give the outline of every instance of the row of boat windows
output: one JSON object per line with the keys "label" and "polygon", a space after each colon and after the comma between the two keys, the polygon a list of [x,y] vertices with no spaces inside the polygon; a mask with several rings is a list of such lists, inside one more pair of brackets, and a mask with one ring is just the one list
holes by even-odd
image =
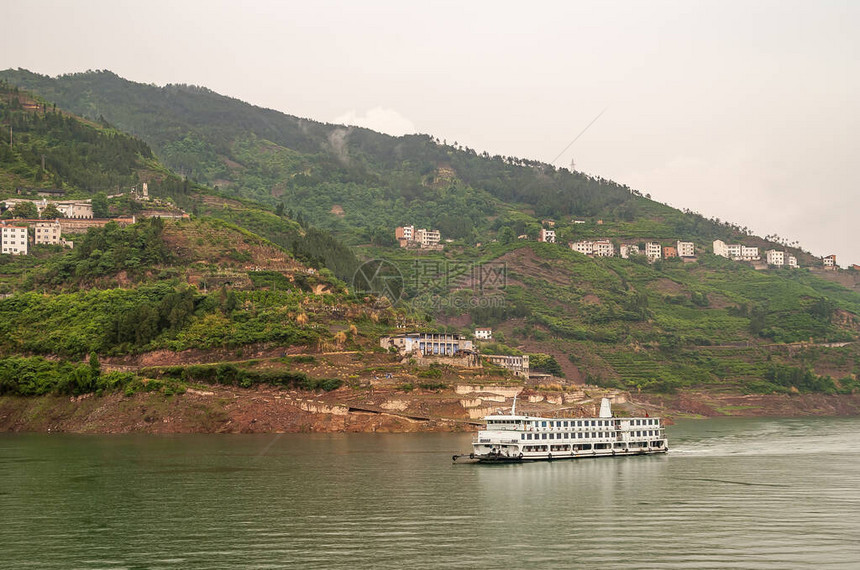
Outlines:
{"label": "row of boat windows", "polygon": [[[611,427],[616,424],[614,420],[544,420],[542,421],[526,421],[521,423],[528,427],[559,428],[578,427]],[[658,425],[658,419],[654,418],[646,418],[629,420],[632,426],[654,426]],[[513,420],[488,420],[487,424],[500,426],[503,425],[519,425],[521,422]]]}
{"label": "row of boat windows", "polygon": [[[589,444],[561,445],[526,445],[521,448],[523,452],[586,451],[591,450],[613,449],[612,443],[599,443]],[[620,443],[614,443],[614,448],[623,450],[642,449],[650,447],[649,442],[632,442],[628,444]],[[651,441],[650,446],[651,447],[658,448],[662,446],[663,441]]]}
{"label": "row of boat windows", "polygon": [[[578,439],[601,438],[612,437],[614,433],[608,432],[579,432],[569,433],[546,433],[538,434],[524,433],[520,434],[520,440],[529,440]],[[632,437],[649,437],[658,435],[658,430],[637,430],[629,432]]]}

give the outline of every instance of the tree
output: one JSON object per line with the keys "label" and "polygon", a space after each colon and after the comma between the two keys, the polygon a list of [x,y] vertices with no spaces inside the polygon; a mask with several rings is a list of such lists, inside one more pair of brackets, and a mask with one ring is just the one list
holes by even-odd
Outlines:
{"label": "tree", "polygon": [[41,214],[41,219],[53,219],[65,217],[63,213],[59,211],[55,204],[49,203],[43,210]]}
{"label": "tree", "polygon": [[38,218],[38,211],[36,206],[31,202],[28,201],[16,203],[13,209],[13,213],[14,217],[32,219]]}
{"label": "tree", "polygon": [[92,202],[93,216],[96,218],[104,218],[108,217],[108,203],[106,194],[104,192],[100,192],[92,198]]}
{"label": "tree", "polygon": [[822,297],[815,302],[809,309],[809,313],[815,317],[825,322],[831,322],[834,313],[838,307],[836,303],[827,297]]}
{"label": "tree", "polygon": [[512,243],[516,241],[516,236],[514,232],[510,226],[506,226],[502,228],[499,234],[499,241],[503,244],[508,244]]}
{"label": "tree", "polygon": [[91,373],[93,377],[98,377],[101,371],[99,359],[95,352],[91,352],[89,356],[89,365]]}

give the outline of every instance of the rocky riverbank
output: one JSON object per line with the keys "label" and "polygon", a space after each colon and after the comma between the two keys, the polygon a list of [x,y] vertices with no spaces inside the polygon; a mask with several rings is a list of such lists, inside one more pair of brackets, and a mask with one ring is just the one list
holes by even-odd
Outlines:
{"label": "rocky riverbank", "polygon": [[510,409],[514,395],[519,394],[518,411],[538,415],[578,417],[595,415],[600,397],[607,396],[613,400],[613,409],[620,415],[644,414],[659,415],[670,421],[679,417],[860,415],[860,395],[836,396],[817,394],[767,395],[713,394],[705,392],[691,392],[669,396],[637,395],[591,387],[565,392],[547,392],[510,386],[481,386],[459,385],[449,389],[400,391],[395,389],[356,390],[344,388],[327,393],[315,393],[259,386],[251,389],[216,386],[205,389],[188,389],[185,393],[170,395],[144,392],[127,396],[121,393],[75,397],[47,396],[29,398],[0,396],[0,431],[96,433],[188,433],[375,432],[473,431],[480,425],[479,418],[497,409]]}

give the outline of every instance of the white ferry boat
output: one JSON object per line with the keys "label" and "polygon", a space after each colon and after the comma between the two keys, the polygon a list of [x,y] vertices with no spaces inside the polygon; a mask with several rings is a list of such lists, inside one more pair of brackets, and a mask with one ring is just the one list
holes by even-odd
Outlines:
{"label": "white ferry boat", "polygon": [[610,401],[603,397],[598,418],[547,418],[516,414],[516,398],[510,414],[493,414],[485,417],[486,428],[478,432],[473,441],[473,452],[466,454],[453,456],[454,462],[499,463],[580,458],[623,455],[638,455],[668,452],[668,443],[661,418],[644,417],[618,418],[612,416]]}

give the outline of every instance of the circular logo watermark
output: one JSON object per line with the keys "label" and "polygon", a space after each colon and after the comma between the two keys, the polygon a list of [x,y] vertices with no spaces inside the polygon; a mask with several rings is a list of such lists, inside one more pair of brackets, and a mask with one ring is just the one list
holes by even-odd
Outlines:
{"label": "circular logo watermark", "polygon": [[359,266],[352,278],[352,286],[354,293],[358,296],[372,295],[381,298],[385,298],[393,305],[397,303],[403,295],[404,285],[403,277],[396,265],[389,261],[382,259],[372,259]]}

